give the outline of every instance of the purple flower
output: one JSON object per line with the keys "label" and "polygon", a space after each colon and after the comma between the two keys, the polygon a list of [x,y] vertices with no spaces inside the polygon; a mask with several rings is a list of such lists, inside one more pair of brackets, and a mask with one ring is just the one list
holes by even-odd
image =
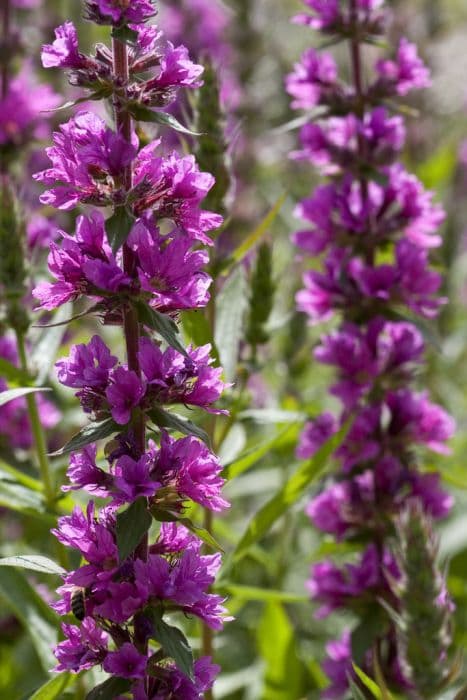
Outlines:
{"label": "purple flower", "polygon": [[106,239],[105,225],[103,217],[98,211],[94,211],[89,218],[82,216],[77,218],[75,237],[60,231],[62,239],[61,245],[51,242],[48,261],[49,269],[58,281],[39,283],[32,292],[40,302],[40,308],[51,310],[71,300],[84,296],[92,296],[102,300],[102,294],[133,290],[133,283],[130,277],[121,269],[112,253]]}
{"label": "purple flower", "polygon": [[122,367],[118,367],[111,372],[109,379],[109,386],[106,391],[106,397],[109,403],[112,416],[117,423],[121,425],[127,424],[130,420],[132,409],[137,407],[145,393],[145,389],[144,385],[135,372]]}
{"label": "purple flower", "polygon": [[204,70],[203,66],[195,64],[190,60],[187,48],[183,45],[176,47],[169,41],[160,63],[160,72],[158,76],[150,80],[147,84],[146,89],[153,90],[160,90],[172,87],[199,87],[202,83],[200,77]]}
{"label": "purple flower", "polygon": [[62,624],[62,629],[65,636],[65,640],[59,643],[54,650],[54,654],[59,662],[55,669],[57,672],[64,671],[75,673],[88,669],[102,662],[105,658],[107,654],[108,636],[103,630],[98,627],[95,621],[88,617],[83,620],[80,627],[67,624]]}
{"label": "purple flower", "polygon": [[103,666],[105,671],[115,676],[123,678],[144,678],[147,664],[147,657],[142,654],[130,643],[124,643],[117,651],[108,653],[104,661]]}
{"label": "purple flower", "polygon": [[[151,696],[151,700],[167,700],[169,697],[172,700],[198,700],[207,690],[211,688],[217,675],[220,671],[220,667],[211,663],[210,657],[203,657],[195,661],[194,666],[194,680],[191,681],[172,664],[165,665],[163,670],[158,671],[158,679],[157,688]],[[142,682],[132,687],[134,700],[149,700]]]}
{"label": "purple flower", "polygon": [[99,336],[95,335],[88,344],[81,344],[72,346],[68,360],[61,360],[56,363],[58,380],[64,385],[73,388],[85,388],[89,387],[102,392],[108,384],[110,371],[117,364],[118,358],[112,355],[110,350]]}
{"label": "purple flower", "polygon": [[155,15],[156,11],[151,0],[87,0],[88,10],[89,16],[95,21],[102,24],[110,24],[119,25],[124,23],[137,24],[143,23]]}
{"label": "purple flower", "polygon": [[400,42],[395,60],[379,60],[376,65],[376,70],[385,87],[394,90],[399,96],[404,96],[413,89],[420,89],[430,87],[431,83],[429,71],[418,55],[416,45],[411,43],[403,37]]}
{"label": "purple flower", "polygon": [[307,25],[316,30],[325,30],[333,26],[340,19],[340,11],[339,0],[304,0],[305,4],[315,13],[311,16],[304,13],[296,15],[293,19],[294,23]]}
{"label": "purple flower", "polygon": [[32,75],[32,66],[27,62],[20,73],[10,80],[6,94],[0,98],[0,145],[8,144],[18,147],[26,143],[32,138],[47,138],[50,133],[50,129],[46,112],[58,106],[61,98],[47,85],[41,85],[34,82]]}
{"label": "purple flower", "polygon": [[319,618],[329,615],[334,609],[352,605],[353,599],[357,599],[370,591],[374,594],[382,595],[389,588],[385,576],[385,571],[397,580],[399,573],[394,557],[386,550],[381,561],[377,546],[372,544],[365,550],[358,564],[345,564],[344,568],[339,568],[330,561],[326,561],[313,565],[307,586],[313,600],[321,604],[315,616]]}
{"label": "purple flower", "polygon": [[336,432],[338,428],[335,417],[330,412],[325,412],[314,420],[307,423],[301,435],[299,445],[296,453],[298,458],[305,459],[311,458],[332,436]]}
{"label": "purple flower", "polygon": [[368,159],[374,167],[391,163],[397,156],[405,140],[405,130],[402,118],[398,116],[390,117],[385,108],[380,107],[367,114],[362,121],[353,114],[342,117],[331,118],[322,126],[314,123],[306,124],[302,129],[300,134],[303,150],[291,153],[292,157],[299,159],[308,159],[324,174],[334,174],[352,166],[359,157],[360,144],[364,141],[369,155]]}
{"label": "purple flower", "polygon": [[295,64],[293,72],[286,78],[286,90],[294,98],[291,106],[295,109],[310,109],[318,105],[327,92],[336,87],[337,75],[337,66],[332,56],[328,53],[320,54],[313,49],[309,49],[304,52],[299,63]]}
{"label": "purple flower", "polygon": [[354,674],[352,662],[351,637],[350,631],[346,630],[340,639],[330,642],[326,646],[326,650],[328,657],[323,664],[323,670],[331,681],[331,685],[327,688],[323,694],[323,698],[329,698],[331,699],[340,698],[347,692],[349,685],[349,676],[353,677]]}
{"label": "purple flower", "polygon": [[141,289],[148,293],[150,306],[162,312],[203,307],[207,304],[209,297],[208,290],[212,280],[201,268],[208,263],[208,256],[204,251],[192,250],[190,240],[180,235],[172,237],[162,236],[148,217],[138,221],[133,227],[127,242],[136,254],[136,261]]}
{"label": "purple flower", "polygon": [[58,528],[52,531],[61,543],[78,550],[87,561],[98,566],[109,568],[118,561],[117,548],[114,539],[105,522],[105,516],[101,515],[100,519],[96,520],[94,516],[94,503],[90,501],[85,514],[76,506],[71,515],[59,517]]}
{"label": "purple flower", "polygon": [[135,166],[134,177],[135,186],[133,196],[135,200],[134,211],[138,215],[149,209],[153,210],[158,220],[170,219],[192,238],[207,245],[213,245],[206,233],[207,231],[217,228],[222,224],[222,217],[211,212],[201,210],[199,205],[215,183],[212,175],[200,171],[193,156],[181,156],[175,152],[165,157],[155,155],[154,151],[160,143],[156,141],[141,150],[138,154]]}
{"label": "purple flower", "polygon": [[162,352],[159,347],[146,338],[142,338],[140,342],[139,358],[141,369],[148,383],[148,396],[159,403],[181,403],[199,406],[211,412],[221,412],[210,407],[220,396],[226,385],[221,379],[222,368],[211,368],[210,345],[202,346],[196,349],[188,348],[186,357],[171,347]]}
{"label": "purple flower", "polygon": [[97,449],[95,445],[86,446],[81,452],[71,454],[67,475],[72,485],[66,485],[62,486],[62,491],[67,491],[80,489],[84,489],[92,493],[97,497],[108,497],[109,495],[112,479],[110,475],[96,465],[96,455]]}
{"label": "purple flower", "polygon": [[93,204],[97,206],[105,206],[112,203],[117,186],[113,178],[120,175],[121,171],[133,161],[137,150],[121,136],[107,127],[102,119],[89,112],[80,112],[68,122],[60,126],[60,131],[53,134],[54,146],[45,150],[53,166],[36,174],[35,179],[48,185],[57,185],[44,193],[40,198],[42,202],[56,208],[68,210],[74,208],[80,202]]}
{"label": "purple flower", "polygon": [[167,433],[163,432],[161,439],[161,446],[159,451],[155,453],[154,473],[162,482],[165,486],[172,484],[178,493],[214,511],[220,511],[228,507],[229,503],[221,497],[221,490],[225,482],[221,477],[222,467],[217,459],[204,444],[192,437],[187,437],[177,440],[170,437]]}
{"label": "purple flower", "polygon": [[55,29],[55,33],[56,39],[52,44],[44,45],[42,49],[42,63],[45,68],[58,67],[63,68],[80,69],[86,65],[86,59],[78,50],[78,38],[75,26],[70,20],[61,25]]}
{"label": "purple flower", "polygon": [[137,462],[128,456],[122,456],[116,463],[114,470],[114,485],[117,490],[117,501],[132,502],[141,496],[152,497],[161,485],[159,482],[151,478],[151,473],[152,461],[150,455],[144,454]]}

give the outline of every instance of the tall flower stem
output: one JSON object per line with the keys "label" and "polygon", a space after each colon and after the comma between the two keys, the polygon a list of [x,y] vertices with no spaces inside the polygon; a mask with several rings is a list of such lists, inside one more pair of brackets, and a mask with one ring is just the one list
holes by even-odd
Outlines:
{"label": "tall flower stem", "polygon": [[[140,337],[140,328],[136,310],[129,304],[123,311],[123,326],[127,356],[128,368],[136,373],[140,378],[141,372],[138,356]],[[124,87],[127,83],[129,76],[128,53],[126,44],[113,38],[112,45],[114,74],[122,83]],[[136,445],[140,455],[144,455],[146,447],[144,413],[137,407],[133,412],[132,421]],[[127,142],[131,142],[131,116],[122,109],[116,96],[114,103],[115,122],[117,129]],[[135,267],[132,252],[125,243],[123,249],[123,269],[130,277],[135,275]],[[136,549],[136,553],[139,559],[148,560],[148,534],[145,534]],[[135,637],[139,640],[142,652],[147,654],[148,642],[143,629],[137,630],[138,622],[135,620]],[[131,164],[124,168],[122,175],[122,182],[127,192],[132,186],[132,168]]]}
{"label": "tall flower stem", "polygon": [[[44,489],[45,500],[49,508],[53,509],[55,498],[55,491],[51,475],[50,464],[47,455],[47,445],[38,410],[35,394],[31,393],[26,396],[29,418],[34,439],[35,449],[40,474]],[[28,369],[24,335],[16,331],[17,346],[21,369],[27,373]]]}

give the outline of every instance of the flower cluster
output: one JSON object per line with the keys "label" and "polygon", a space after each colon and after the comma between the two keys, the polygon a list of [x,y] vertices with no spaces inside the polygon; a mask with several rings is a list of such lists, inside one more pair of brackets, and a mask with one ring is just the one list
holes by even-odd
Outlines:
{"label": "flower cluster", "polygon": [[[309,162],[322,174],[332,178],[299,204],[295,213],[307,224],[292,237],[302,255],[322,256],[322,268],[305,271],[304,288],[297,294],[297,304],[314,325],[340,314],[340,327],[324,336],[313,354],[318,362],[334,367],[338,377],[329,390],[343,405],[339,417],[324,412],[306,425],[296,454],[308,459],[338,430],[347,425],[347,434],[333,456],[339,465],[334,479],[308,504],[307,513],[316,527],[340,540],[350,539],[367,543],[359,560],[341,567],[328,560],[313,566],[308,586],[312,599],[319,604],[318,617],[343,607],[362,617],[375,614],[384,616],[376,639],[369,638],[363,655],[355,661],[372,673],[372,644],[377,642],[383,675],[388,683],[403,692],[413,681],[394,624],[379,607],[380,599],[397,610],[399,603],[393,584],[404,575],[393,552],[394,522],[407,504],[416,500],[423,512],[436,519],[447,515],[452,499],[440,488],[440,475],[421,472],[418,455],[421,448],[444,454],[455,424],[447,413],[412,386],[424,357],[424,340],[416,325],[403,316],[435,317],[445,300],[439,296],[441,277],[430,265],[429,252],[441,244],[438,228],[443,220],[443,211],[417,179],[396,162],[405,141],[405,128],[393,99],[430,84],[428,70],[418,56],[416,47],[402,38],[394,58],[375,61],[373,78],[364,83],[361,71],[362,42],[375,39],[384,29],[385,15],[381,1],[353,0],[328,2],[305,0],[313,14],[299,14],[295,21],[350,42],[354,84],[341,82],[333,55],[308,49],[285,82],[295,109],[317,110],[323,121],[307,123],[301,130],[301,147],[291,157]],[[328,645],[329,658],[323,667],[332,682],[323,697],[338,698],[346,696],[352,671],[352,635],[347,631],[340,641]]]}
{"label": "flower cluster", "polygon": [[[208,303],[210,279],[202,269],[209,257],[199,244],[211,244],[207,233],[221,224],[221,217],[199,207],[215,179],[199,169],[193,157],[167,151],[160,139],[141,148],[132,123],[136,105],[167,106],[179,88],[199,86],[200,67],[190,62],[184,47],[174,48],[156,27],[143,24],[154,13],[151,2],[87,2],[87,19],[113,26],[113,53],[99,44],[94,58],[80,53],[75,28],[69,21],[57,29],[54,43],[43,48],[43,65],[69,69],[72,82],[111,98],[116,115],[116,130],[91,112],[80,112],[54,134],[54,145],[47,152],[52,167],[37,173],[37,179],[49,186],[41,201],[66,211],[80,204],[114,208],[114,215],[106,220],[97,208],[77,218],[75,235],[60,230],[60,240],[51,245],[48,263],[55,280],[40,282],[33,291],[42,308],[49,311],[69,301],[89,298],[105,324],[122,325],[127,351],[126,361],[120,361],[99,335],[71,348],[70,355],[56,363],[59,382],[73,389],[91,423],[80,434],[89,436],[71,454],[65,491],[82,490],[105,502],[99,509],[92,499],[84,512],[79,508],[60,518],[54,534],[63,545],[79,551],[84,564],[65,575],[55,608],[62,616],[74,612],[81,625],[63,624],[64,640],[56,646],[57,671],[79,672],[97,665],[117,679],[136,700],[194,700],[210,689],[218,670],[208,657],[193,661],[182,632],[165,621],[166,613],[198,618],[206,625],[217,631],[227,619],[222,597],[210,591],[220,565],[220,554],[205,554],[193,523],[184,515],[188,501],[216,512],[229,506],[222,494],[221,463],[201,439],[202,432],[191,423],[165,409],[178,403],[212,412],[224,388],[221,368],[211,366],[210,346],[182,348],[172,323],[181,310],[202,308]],[[109,437],[102,458],[95,441]],[[137,32],[136,43],[127,44],[127,33]],[[153,439],[147,440],[145,426],[151,424]],[[137,537],[128,544],[129,524]],[[155,540],[149,541],[149,529],[155,525]],[[186,433],[182,438],[171,435],[171,431]]]}

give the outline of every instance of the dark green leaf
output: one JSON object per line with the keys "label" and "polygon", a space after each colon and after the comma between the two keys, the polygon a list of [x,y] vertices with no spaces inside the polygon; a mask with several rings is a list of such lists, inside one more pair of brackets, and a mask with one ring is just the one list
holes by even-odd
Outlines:
{"label": "dark green leaf", "polygon": [[154,627],[153,632],[154,639],[160,643],[165,653],[174,660],[177,667],[181,672],[191,680],[194,680],[193,655],[190,645],[181,630],[166,623],[159,614],[154,611],[153,616]]}
{"label": "dark green leaf", "polygon": [[179,522],[192,532],[206,544],[214,550],[222,552],[224,551],[220,545],[212,535],[205,529],[201,527],[196,525],[188,518],[179,518],[178,521]]}
{"label": "dark green leaf", "polygon": [[112,37],[122,42],[127,42],[133,44],[137,42],[138,36],[138,31],[131,29],[128,25],[124,25],[119,27],[113,27],[111,33]]}
{"label": "dark green leaf", "polygon": [[19,484],[6,480],[0,480],[0,506],[19,512],[25,515],[30,515],[45,521],[52,527],[56,523],[56,518],[46,512],[45,505],[40,493],[29,489]]}
{"label": "dark green leaf", "polygon": [[0,376],[8,381],[23,384],[27,384],[31,382],[31,378],[28,373],[22,370],[6,360],[6,359],[0,357]]}
{"label": "dark green leaf", "polygon": [[53,561],[42,555],[16,555],[11,557],[0,558],[0,566],[7,566],[27,569],[37,571],[48,574],[59,575],[66,573],[65,569],[64,569]]}
{"label": "dark green leaf", "polygon": [[0,392],[0,407],[15,399],[25,396],[29,394],[44,391],[51,391],[51,388],[39,387],[21,387],[23,388],[18,388]]}
{"label": "dark green leaf", "polygon": [[29,583],[21,571],[4,566],[0,571],[0,595],[4,600],[6,605],[18,618],[31,638],[44,670],[49,671],[57,663],[52,651],[57,641],[58,616],[54,612]]}
{"label": "dark green leaf", "polygon": [[112,677],[96,687],[86,696],[86,700],[114,700],[117,696],[131,689],[131,680],[116,677]]}
{"label": "dark green leaf", "polygon": [[61,673],[48,681],[30,696],[29,700],[61,700],[63,697],[62,692],[76,680],[76,675],[65,673]]}
{"label": "dark green leaf", "polygon": [[106,220],[105,225],[108,240],[114,254],[115,254],[125,242],[129,235],[135,219],[125,206],[118,206],[115,210],[112,216]]}
{"label": "dark green leaf", "polygon": [[361,664],[364,660],[366,654],[376,640],[384,631],[387,623],[387,619],[380,607],[375,605],[368,612],[362,619],[357,626],[353,629],[351,637],[352,657],[357,664]]}
{"label": "dark green leaf", "polygon": [[244,269],[239,266],[232,274],[226,282],[216,300],[216,319],[215,340],[226,380],[230,382],[235,380],[237,372],[237,366],[239,351],[244,329],[244,317],[248,306],[247,285]]}
{"label": "dark green leaf", "polygon": [[152,421],[160,428],[168,428],[189,436],[191,435],[196,437],[207,444],[209,447],[210,443],[209,437],[205,431],[191,421],[173,413],[168,412],[164,409],[157,407],[150,410],[148,414]]}
{"label": "dark green leaf", "polygon": [[138,121],[154,123],[168,127],[178,132],[194,136],[200,136],[200,134],[185,127],[172,115],[168,113],[159,111],[155,111],[147,107],[134,103],[129,105],[128,109],[132,116]]}
{"label": "dark green leaf", "polygon": [[90,444],[103,439],[118,431],[119,428],[112,418],[108,418],[103,421],[98,423],[91,423],[83,428],[77,434],[72,437],[70,441],[57,451],[51,454],[50,456],[58,456],[77,451]]}
{"label": "dark green leaf", "polygon": [[140,543],[143,537],[150,528],[152,520],[151,514],[148,512],[146,499],[142,497],[134,501],[124,512],[117,514],[116,529],[117,545],[119,554],[119,558],[122,563],[136,548]]}
{"label": "dark green leaf", "polygon": [[180,342],[178,328],[175,322],[168,316],[153,309],[143,302],[138,302],[135,304],[137,311],[139,320],[148,327],[154,330],[172,347],[186,357],[188,357],[186,350]]}
{"label": "dark green leaf", "polygon": [[322,475],[329,463],[330,457],[340,444],[348,431],[349,425],[347,424],[326,442],[311,459],[303,463],[299,467],[277,494],[260,509],[250,522],[232,555],[234,561],[241,559],[252,545],[265,535],[270,528],[306,491],[312,483]]}

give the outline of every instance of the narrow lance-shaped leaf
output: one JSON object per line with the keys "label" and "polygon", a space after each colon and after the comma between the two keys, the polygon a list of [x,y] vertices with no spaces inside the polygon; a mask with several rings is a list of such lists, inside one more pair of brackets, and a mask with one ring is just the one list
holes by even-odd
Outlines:
{"label": "narrow lance-shaped leaf", "polygon": [[107,236],[113,252],[115,254],[125,242],[129,235],[135,219],[125,206],[118,206],[115,210],[113,215],[105,221],[105,225]]}
{"label": "narrow lance-shaped leaf", "polygon": [[170,317],[153,309],[143,302],[138,302],[135,304],[137,311],[139,321],[148,327],[156,331],[169,345],[182,354],[187,357],[187,353],[181,342],[177,325]]}
{"label": "narrow lance-shaped leaf", "polygon": [[140,498],[135,501],[124,511],[117,515],[116,528],[117,545],[119,554],[119,558],[122,563],[136,548],[140,543],[145,534],[147,533],[151,525],[152,519],[151,515],[147,509],[146,499]]}
{"label": "narrow lance-shaped leaf", "polygon": [[219,352],[221,364],[227,381],[233,381],[236,376],[236,370],[240,346],[242,340],[244,316],[248,305],[246,279],[244,270],[240,267],[233,272],[225,284],[216,301],[216,322],[215,341]]}
{"label": "narrow lance-shaped leaf", "polygon": [[60,575],[66,573],[64,569],[52,560],[42,555],[16,555],[14,556],[0,558],[0,566],[6,566],[31,570],[47,574]]}
{"label": "narrow lance-shaped leaf", "polygon": [[51,391],[51,388],[41,387],[23,387],[0,392],[0,407],[18,398],[20,398],[32,393],[42,392],[47,391]]}
{"label": "narrow lance-shaped leaf", "polygon": [[191,130],[183,125],[171,114],[164,112],[156,111],[144,106],[137,104],[130,104],[128,108],[131,115],[138,121],[154,123],[168,127],[178,132],[189,135],[198,136],[201,134]]}
{"label": "narrow lance-shaped leaf", "polygon": [[281,516],[303,495],[312,482],[319,478],[325,469],[332,454],[341,443],[347,432],[350,425],[346,424],[318,450],[312,459],[305,462],[300,466],[276,495],[262,507],[250,522],[245,532],[232,555],[233,561],[241,559],[246,553],[251,545],[258,541]]}
{"label": "narrow lance-shaped leaf", "polygon": [[86,700],[113,700],[118,696],[129,690],[131,686],[130,680],[116,677],[111,677],[103,683],[94,688],[91,692],[86,695]]}
{"label": "narrow lance-shaped leaf", "polygon": [[209,437],[206,432],[191,421],[180,416],[174,413],[169,412],[159,407],[154,407],[148,413],[148,415],[155,424],[157,426],[161,428],[168,428],[189,436],[191,435],[198,438],[209,446],[210,442]]}
{"label": "narrow lance-shaped leaf", "polygon": [[63,673],[57,675],[43,685],[30,696],[28,700],[60,700],[63,696],[63,691],[74,683],[76,679],[76,676],[68,673]]}
{"label": "narrow lance-shaped leaf", "polygon": [[190,646],[186,638],[180,629],[167,624],[162,618],[158,611],[153,611],[152,617],[154,626],[153,631],[153,637],[160,643],[166,654],[172,658],[180,671],[191,680],[194,680],[193,654]]}
{"label": "narrow lance-shaped leaf", "polygon": [[49,456],[58,456],[81,450],[84,447],[99,440],[103,439],[118,431],[118,427],[115,423],[112,418],[110,418],[98,423],[91,423],[79,431],[71,440],[58,450]]}

